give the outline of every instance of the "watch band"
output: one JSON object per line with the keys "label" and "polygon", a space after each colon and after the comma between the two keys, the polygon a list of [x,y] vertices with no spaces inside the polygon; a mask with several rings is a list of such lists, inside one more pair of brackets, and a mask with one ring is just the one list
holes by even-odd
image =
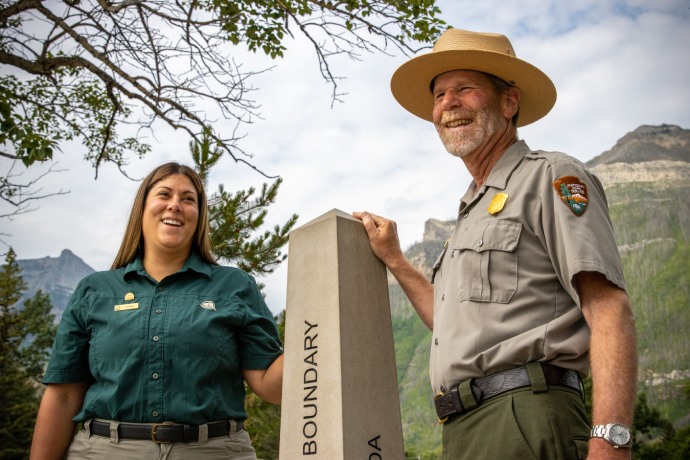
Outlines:
{"label": "watch band", "polygon": [[590,434],[590,438],[591,437],[605,438],[608,431],[607,425],[594,425],[591,430]]}
{"label": "watch band", "polygon": [[[590,437],[595,438],[601,438],[611,444],[615,449],[622,448],[627,448],[632,446],[632,430],[622,423],[610,423],[605,425],[594,425],[591,430]],[[623,439],[621,439],[621,435],[623,435]]]}

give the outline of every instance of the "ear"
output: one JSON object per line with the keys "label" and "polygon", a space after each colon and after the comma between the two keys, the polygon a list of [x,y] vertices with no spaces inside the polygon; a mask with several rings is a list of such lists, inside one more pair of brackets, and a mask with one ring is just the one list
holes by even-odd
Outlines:
{"label": "ear", "polygon": [[503,114],[506,119],[510,120],[518,112],[521,95],[520,89],[514,86],[512,86],[504,92],[503,99]]}

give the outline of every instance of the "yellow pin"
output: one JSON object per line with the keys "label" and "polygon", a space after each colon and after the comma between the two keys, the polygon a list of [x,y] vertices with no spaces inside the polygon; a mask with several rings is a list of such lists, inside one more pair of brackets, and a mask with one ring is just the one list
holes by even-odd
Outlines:
{"label": "yellow pin", "polygon": [[508,199],[509,195],[505,193],[497,193],[493,198],[488,208],[488,212],[493,215],[499,213],[504,207]]}
{"label": "yellow pin", "polygon": [[135,296],[134,293],[130,292],[126,294],[124,298],[125,301],[130,301],[134,300]]}

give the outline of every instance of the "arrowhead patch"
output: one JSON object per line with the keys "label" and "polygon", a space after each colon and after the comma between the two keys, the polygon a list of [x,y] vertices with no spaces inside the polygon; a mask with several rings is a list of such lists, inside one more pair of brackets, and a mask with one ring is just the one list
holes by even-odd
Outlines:
{"label": "arrowhead patch", "polygon": [[572,176],[563,176],[552,183],[555,190],[559,195],[564,204],[578,217],[583,215],[586,210],[588,202],[587,191],[586,184],[581,181],[578,177]]}

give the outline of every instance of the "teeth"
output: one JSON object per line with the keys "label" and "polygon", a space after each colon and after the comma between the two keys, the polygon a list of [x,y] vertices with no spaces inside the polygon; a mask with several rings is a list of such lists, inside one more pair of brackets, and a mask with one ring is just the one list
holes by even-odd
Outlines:
{"label": "teeth", "polygon": [[180,222],[175,220],[169,219],[165,219],[164,218],[163,223],[177,226],[181,226],[183,224]]}
{"label": "teeth", "polygon": [[447,127],[451,128],[456,127],[462,125],[469,125],[472,121],[468,119],[461,119],[459,120],[454,120],[447,123]]}

